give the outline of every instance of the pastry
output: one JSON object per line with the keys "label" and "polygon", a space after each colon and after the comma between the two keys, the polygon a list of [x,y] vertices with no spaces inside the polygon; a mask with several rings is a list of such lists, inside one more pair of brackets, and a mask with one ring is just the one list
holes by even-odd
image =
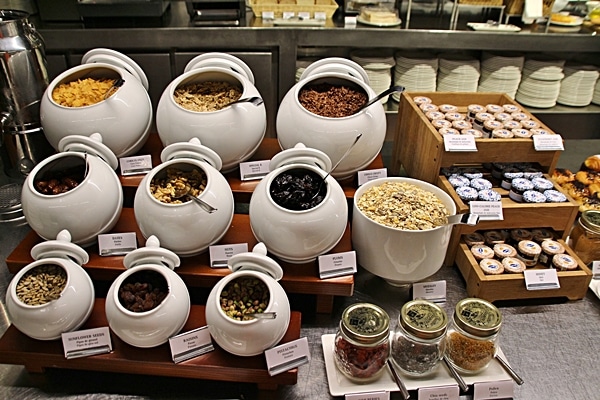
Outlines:
{"label": "pastry", "polygon": [[589,170],[597,172],[600,172],[600,154],[596,154],[598,155],[594,155],[587,158],[586,159],[583,164],[583,167]]}

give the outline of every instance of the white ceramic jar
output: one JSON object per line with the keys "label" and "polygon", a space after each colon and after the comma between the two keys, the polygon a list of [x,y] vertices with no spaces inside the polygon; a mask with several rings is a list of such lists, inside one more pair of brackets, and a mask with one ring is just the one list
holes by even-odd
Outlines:
{"label": "white ceramic jar", "polygon": [[366,183],[358,188],[354,196],[352,216],[352,244],[356,252],[358,264],[373,274],[382,278],[392,285],[402,285],[421,281],[436,273],[443,265],[452,230],[452,225],[444,225],[422,230],[413,230],[394,228],[375,221],[367,216],[356,204],[366,191],[373,187],[379,186],[386,182],[410,184],[437,197],[446,208],[449,216],[456,214],[456,206],[453,200],[446,192],[434,185],[415,179],[400,177],[389,177],[376,179]]}
{"label": "white ceramic jar", "polygon": [[[332,175],[326,176],[332,166],[329,157],[321,151],[309,148],[300,143],[296,147],[277,153],[270,162],[270,173],[260,181],[254,190],[249,203],[249,216],[252,230],[256,238],[265,244],[271,253],[280,259],[292,263],[302,263],[311,261],[330,250],[341,240],[348,223],[348,209],[347,200],[342,188]],[[274,194],[279,193],[279,180],[290,175],[302,176],[307,175],[315,177],[313,187],[317,186],[325,178],[325,182],[318,197],[303,209],[293,209],[284,206],[274,200]],[[308,181],[304,180],[301,192],[309,199],[313,197],[313,192],[305,189]],[[292,201],[299,198],[300,191],[291,196]]]}
{"label": "white ceramic jar", "polygon": [[[74,243],[84,246],[88,246],[96,242],[98,235],[107,232],[114,227],[120,216],[123,204],[123,194],[121,184],[115,170],[118,166],[118,161],[114,154],[103,143],[103,137],[96,133],[89,137],[74,135],[63,138],[59,143],[58,148],[60,152],[49,157],[38,164],[27,177],[23,185],[21,197],[23,212],[30,227],[41,237],[47,240],[54,239],[63,228],[69,231]],[[65,176],[76,176],[81,182],[71,190],[58,194],[45,194],[38,189],[41,184]]]}
{"label": "white ceramic jar", "polygon": [[[174,270],[180,263],[179,257],[171,251],[160,247],[160,241],[153,236],[147,239],[145,247],[132,251],[125,256],[123,261],[126,271],[119,275],[111,285],[106,297],[105,310],[110,329],[123,341],[135,347],[146,348],[155,347],[167,342],[170,337],[178,333],[183,327],[188,319],[191,303],[188,290],[184,282]],[[160,293],[147,307],[143,304],[137,303],[132,300],[130,294],[138,293],[139,287],[134,289],[130,285],[137,283],[141,284],[152,283],[152,289]]]}
{"label": "white ceramic jar", "polygon": [[[229,229],[234,213],[234,200],[230,185],[220,172],[221,160],[215,152],[201,144],[196,137],[187,142],[170,144],[161,153],[162,163],[147,174],[138,187],[134,199],[134,212],[137,223],[144,237],[157,236],[163,246],[181,256],[192,256],[202,253],[211,245],[219,241]],[[172,168],[182,171],[198,170],[206,176],[206,187],[197,197],[217,209],[214,213],[209,213],[192,200],[180,204],[175,204],[162,202],[153,196],[151,189],[152,182],[166,176],[167,171]]]}
{"label": "white ceramic jar", "polygon": [[[240,356],[251,356],[259,354],[279,343],[288,329],[291,314],[289,301],[285,292],[278,282],[283,277],[283,271],[277,262],[267,256],[267,249],[263,243],[258,243],[251,252],[236,254],[229,259],[228,264],[232,273],[221,279],[212,289],[207,300],[205,312],[207,325],[212,337],[219,346],[228,352]],[[229,288],[232,284],[239,283],[243,286],[244,282],[252,282],[266,288],[268,293],[268,302],[263,312],[276,312],[276,318],[272,319],[251,318],[244,320],[236,320],[227,315],[221,305],[221,296],[234,296],[228,292],[224,293],[224,289]]]}
{"label": "white ceramic jar", "polygon": [[361,66],[348,59],[333,57],[317,61],[308,66],[301,76],[297,84],[290,89],[282,100],[277,113],[276,122],[277,137],[282,149],[288,149],[301,142],[308,147],[320,150],[328,155],[333,164],[337,163],[358,134],[362,134],[361,145],[354,147],[332,174],[336,179],[347,179],[358,171],[364,169],[375,159],[382,149],[386,132],[386,120],[384,106],[379,101],[356,114],[337,118],[320,116],[307,110],[300,102],[299,95],[305,89],[322,84],[347,87],[366,94],[368,99],[375,97],[375,93],[369,85],[369,78]]}
{"label": "white ceramic jar", "polygon": [[[80,247],[72,243],[69,231],[63,230],[57,235],[56,239],[40,243],[32,248],[31,254],[35,261],[27,265],[16,274],[9,284],[6,294],[7,313],[12,324],[20,331],[31,338],[41,340],[52,340],[59,339],[63,333],[77,330],[86,322],[92,311],[95,298],[94,286],[89,276],[81,266],[89,261],[88,253]],[[38,284],[33,282],[34,277],[39,284],[44,284],[49,291],[43,292],[34,290]]]}
{"label": "white ceramic jar", "polygon": [[242,93],[240,98],[260,97],[260,93],[254,85],[254,75],[248,66],[241,60],[234,56],[224,53],[205,53],[194,58],[186,65],[185,72],[170,83],[163,92],[157,108],[156,123],[160,139],[164,146],[179,142],[186,142],[194,137],[198,137],[202,143],[216,152],[221,158],[223,165],[222,172],[228,172],[234,169],[242,162],[250,158],[258,148],[264,137],[266,130],[266,110],[264,104],[256,106],[250,103],[241,103],[214,111],[192,111],[177,104],[174,97],[176,90],[186,86],[208,82],[226,82],[239,88]]}
{"label": "white ceramic jar", "polygon": [[[147,78],[140,66],[128,57],[114,50],[99,48],[88,51],[82,58],[82,64],[61,73],[50,83],[41,99],[40,108],[40,119],[46,138],[56,150],[62,138],[69,135],[89,135],[97,132],[102,134],[106,145],[119,157],[136,154],[148,139],[153,113],[151,101],[148,92],[149,87]],[[122,85],[114,90],[113,95],[98,103],[81,107],[69,107],[60,105],[52,99],[52,94],[58,86],[85,78],[122,80]]]}

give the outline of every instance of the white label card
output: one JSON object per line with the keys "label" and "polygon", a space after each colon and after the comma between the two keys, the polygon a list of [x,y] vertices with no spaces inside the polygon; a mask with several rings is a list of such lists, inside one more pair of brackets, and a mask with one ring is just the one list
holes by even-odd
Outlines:
{"label": "white label card", "polygon": [[357,24],[357,17],[355,16],[345,16],[344,19],[344,27],[349,28],[355,28]]}
{"label": "white label card", "polygon": [[371,392],[351,393],[345,395],[345,400],[390,400],[390,392],[386,391],[377,391],[375,392]]}
{"label": "white label card", "polygon": [[360,171],[357,173],[358,183],[358,187],[368,182],[379,178],[383,178],[387,177],[387,168],[382,168],[378,169]]}
{"label": "white label card", "polygon": [[263,11],[261,14],[262,19],[265,20],[272,20],[275,18],[274,13],[274,11]]}
{"label": "white label card", "polygon": [[563,151],[564,147],[563,141],[561,135],[556,134],[552,135],[536,135],[532,136],[533,140],[534,148],[537,151],[554,151],[558,150]]}
{"label": "white label card", "polygon": [[310,19],[310,12],[301,11],[299,12],[298,13],[298,17],[302,20],[306,20]]}
{"label": "white label card", "polygon": [[494,221],[499,221],[503,220],[503,210],[501,201],[470,201],[469,204],[471,214],[475,214],[479,216],[479,220]]}
{"label": "white label card", "polygon": [[295,12],[291,11],[283,11],[282,16],[283,19],[290,19],[294,17],[295,16]]}
{"label": "white label card", "polygon": [[307,337],[303,337],[293,341],[285,343],[265,351],[265,355],[268,369],[269,375],[273,376],[297,367],[310,361],[310,355]]}
{"label": "white label card", "polygon": [[238,243],[240,244],[235,244],[217,245],[209,246],[210,266],[213,268],[222,268],[227,267],[228,261],[232,256],[237,254],[242,253],[248,252],[248,243]]}
{"label": "white label card", "polygon": [[600,279],[600,261],[593,261],[592,264],[592,269],[593,279]]}
{"label": "white label card", "polygon": [[477,151],[475,137],[471,135],[444,135],[443,138],[444,140],[445,150],[449,152],[472,152]]}
{"label": "white label card", "polygon": [[121,174],[124,176],[141,174],[145,174],[152,170],[152,161],[150,155],[141,155],[137,156],[125,157],[119,159]]}
{"label": "white label card", "polygon": [[96,328],[65,333],[61,334],[65,357],[70,359],[105,353],[110,353],[112,350],[112,345],[109,328],[107,327],[99,327],[101,328]]}
{"label": "white label card", "polygon": [[349,252],[330,254],[322,255],[318,257],[319,271],[320,278],[323,279],[339,276],[353,274],[357,272],[356,255],[355,251],[349,251]]}
{"label": "white label card", "polygon": [[124,255],[136,249],[137,249],[137,241],[135,232],[128,232],[124,233],[115,233],[98,235],[99,256],[109,256]]}
{"label": "white label card", "polygon": [[413,283],[413,299],[424,299],[429,300],[433,302],[439,302],[441,303],[446,301],[446,280],[441,281]]}
{"label": "white label card", "polygon": [[327,18],[327,16],[325,12],[317,12],[317,10],[314,14],[314,18],[317,20],[326,20]]}
{"label": "white label card", "polygon": [[534,290],[557,289],[561,288],[558,279],[557,270],[553,268],[546,269],[532,269],[524,271],[525,282],[527,290]]}
{"label": "white label card", "polygon": [[501,380],[503,381],[487,382],[478,382],[473,385],[474,389],[473,400],[498,399],[510,399],[514,397],[514,384],[512,380]]}
{"label": "white label card", "polygon": [[261,160],[259,161],[243,162],[239,164],[240,168],[240,177],[242,181],[251,180],[259,180],[266,176],[270,171],[270,160]]}
{"label": "white label card", "polygon": [[418,400],[458,400],[460,391],[458,385],[449,385],[447,386],[443,386],[429,387],[419,388],[418,393]]}
{"label": "white label card", "polygon": [[172,358],[175,363],[181,362],[214,350],[210,333],[207,326],[204,326],[169,338],[169,342]]}

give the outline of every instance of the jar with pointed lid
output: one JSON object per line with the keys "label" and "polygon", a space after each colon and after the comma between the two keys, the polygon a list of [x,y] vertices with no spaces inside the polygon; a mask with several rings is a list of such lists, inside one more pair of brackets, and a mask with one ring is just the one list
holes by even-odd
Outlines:
{"label": "jar with pointed lid", "polygon": [[467,298],[458,302],[456,306],[446,334],[446,345],[445,354],[449,362],[460,372],[468,374],[474,374],[484,371],[489,365],[495,356],[499,340],[499,334],[502,322],[502,316],[499,310],[492,304],[486,300],[475,298]]}
{"label": "jar with pointed lid", "polygon": [[433,372],[443,356],[445,349],[445,335],[448,323],[448,318],[446,313],[439,305],[426,300],[418,299],[405,303],[398,318],[397,328],[393,335],[391,355],[392,359],[402,372],[410,376],[425,376]]}
{"label": "jar with pointed lid", "polygon": [[368,383],[378,378],[382,372],[388,360],[390,351],[389,316],[383,309],[376,305],[368,303],[357,303],[346,308],[343,312],[335,338],[334,353],[334,358],[336,366],[347,378],[358,383]]}
{"label": "jar with pointed lid", "polygon": [[600,211],[590,210],[585,210],[581,215],[575,224],[570,236],[572,243],[572,248],[585,264],[589,264],[593,261],[600,260]]}

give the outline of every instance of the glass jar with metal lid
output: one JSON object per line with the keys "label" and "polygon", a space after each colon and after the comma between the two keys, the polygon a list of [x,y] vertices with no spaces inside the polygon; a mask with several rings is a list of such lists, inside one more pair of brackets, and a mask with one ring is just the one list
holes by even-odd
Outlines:
{"label": "glass jar with metal lid", "polygon": [[337,368],[347,377],[353,381],[360,383],[370,382],[378,378],[386,364],[390,353],[389,330],[389,315],[381,308],[371,303],[357,303],[346,308],[343,312],[335,339],[334,358]]}
{"label": "glass jar with metal lid", "polygon": [[499,334],[502,321],[502,316],[499,310],[490,302],[476,298],[467,298],[458,302],[456,306],[446,334],[446,345],[445,354],[449,362],[460,372],[471,374],[479,373],[487,368],[495,356],[499,340]]}
{"label": "glass jar with metal lid", "polygon": [[445,348],[445,337],[448,321],[446,312],[439,306],[429,301],[419,299],[405,303],[398,318],[397,328],[393,335],[391,357],[400,370],[410,376],[424,376],[434,371],[436,366],[443,356]]}
{"label": "glass jar with metal lid", "polygon": [[596,260],[600,260],[600,211],[592,210],[583,211],[575,225],[570,235],[572,242],[572,248],[586,265]]}

